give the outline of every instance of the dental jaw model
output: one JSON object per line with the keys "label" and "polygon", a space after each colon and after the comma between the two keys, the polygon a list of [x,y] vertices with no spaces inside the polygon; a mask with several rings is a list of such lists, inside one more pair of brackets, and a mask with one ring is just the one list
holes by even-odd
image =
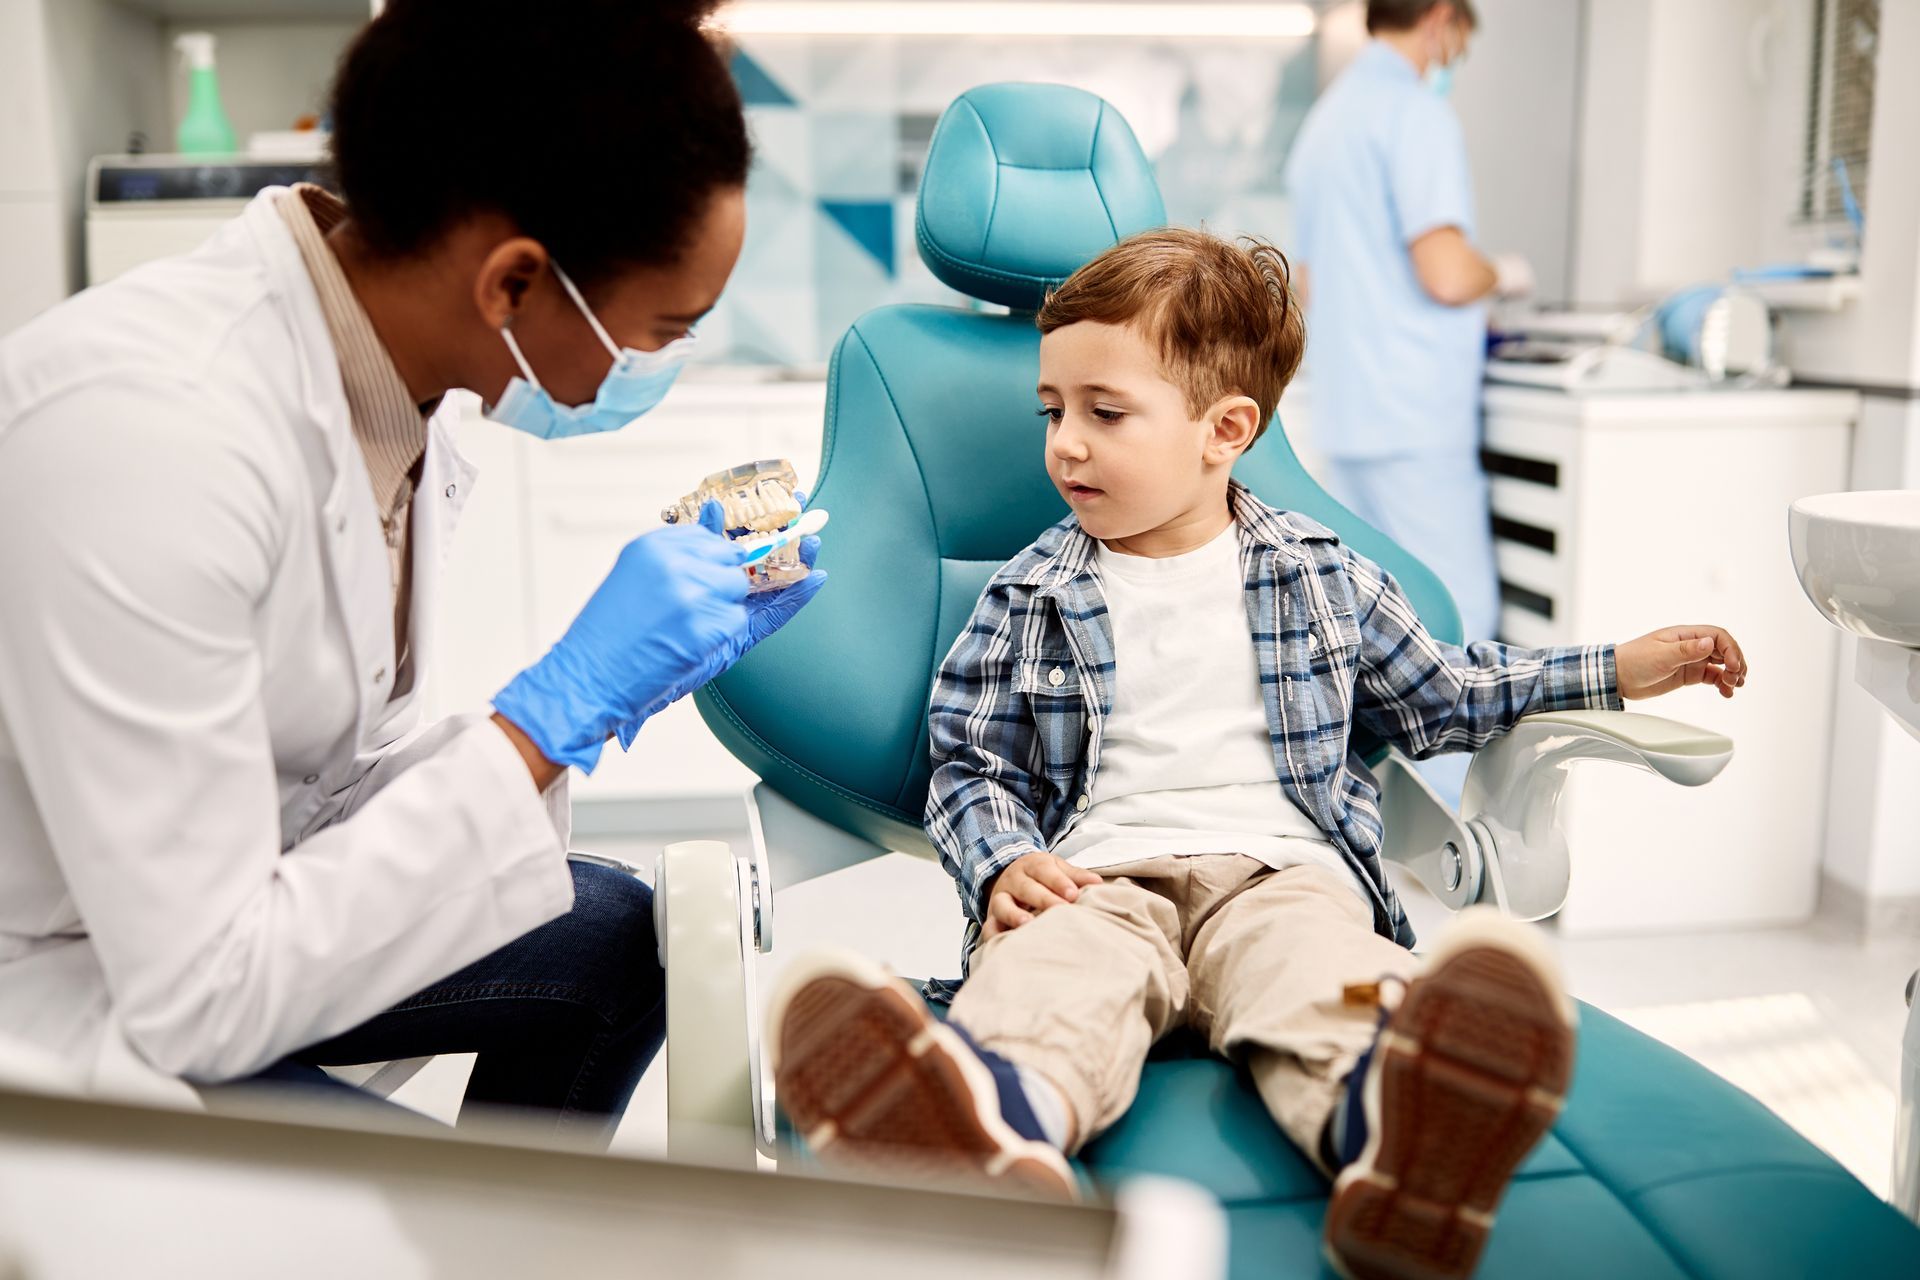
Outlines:
{"label": "dental jaw model", "polygon": [[745,567],[751,581],[750,593],[775,590],[806,577],[809,571],[799,556],[799,538],[823,525],[825,512],[810,512],[801,527],[789,528],[802,519],[801,506],[793,494],[799,480],[790,462],[783,459],[744,464],[709,476],[691,492],[661,513],[666,523],[698,523],[701,508],[708,501],[720,502],[727,536],[744,545],[771,546]]}

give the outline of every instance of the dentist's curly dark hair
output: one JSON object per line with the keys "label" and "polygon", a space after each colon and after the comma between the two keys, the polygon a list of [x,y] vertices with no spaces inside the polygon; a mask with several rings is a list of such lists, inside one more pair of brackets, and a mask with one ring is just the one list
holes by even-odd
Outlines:
{"label": "dentist's curly dark hair", "polygon": [[407,257],[422,253],[459,220],[483,210],[503,214],[589,289],[630,269],[669,265],[685,251],[708,201],[719,191],[744,185],[752,155],[741,104],[725,55],[702,25],[716,0],[391,0],[342,55],[332,92],[332,175],[367,246],[380,255]]}

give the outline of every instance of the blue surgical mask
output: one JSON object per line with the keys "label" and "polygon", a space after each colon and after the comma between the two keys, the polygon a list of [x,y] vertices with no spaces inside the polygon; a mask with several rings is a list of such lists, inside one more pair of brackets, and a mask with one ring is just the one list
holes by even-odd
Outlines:
{"label": "blue surgical mask", "polygon": [[1453,66],[1443,65],[1436,62],[1430,65],[1426,73],[1425,79],[1428,89],[1443,100],[1450,95],[1453,82]]}
{"label": "blue surgical mask", "polygon": [[557,404],[539,382],[508,326],[500,330],[523,376],[512,378],[498,403],[484,407],[484,417],[544,440],[618,430],[659,405],[695,346],[695,335],[689,334],[651,353],[617,346],[565,272],[554,263],[555,274],[614,361],[591,404],[572,407]]}

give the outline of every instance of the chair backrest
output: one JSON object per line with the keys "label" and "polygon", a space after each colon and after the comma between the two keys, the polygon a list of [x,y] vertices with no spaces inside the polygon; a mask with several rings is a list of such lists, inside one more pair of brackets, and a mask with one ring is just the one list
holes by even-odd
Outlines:
{"label": "chair backrest", "polygon": [[[790,625],[698,695],[699,709],[722,742],[771,786],[807,811],[885,848],[929,854],[921,823],[928,777],[926,704],[934,672],[997,568],[1067,512],[1041,462],[1045,427],[1037,415],[1038,335],[1031,316],[1050,288],[1118,239],[1164,224],[1164,209],[1149,164],[1125,119],[1097,96],[1056,84],[1000,84],[971,89],[950,105],[936,126],[920,191],[916,231],[922,257],[945,284],[1011,310],[1005,315],[930,306],[885,306],[861,316],[836,347],[830,368],[821,475],[810,502],[832,512],[819,563],[832,574],[828,586]],[[1277,422],[1235,471],[1265,501],[1309,514],[1396,575],[1435,634],[1457,640],[1458,616],[1435,575],[1336,503],[1302,469]]]}

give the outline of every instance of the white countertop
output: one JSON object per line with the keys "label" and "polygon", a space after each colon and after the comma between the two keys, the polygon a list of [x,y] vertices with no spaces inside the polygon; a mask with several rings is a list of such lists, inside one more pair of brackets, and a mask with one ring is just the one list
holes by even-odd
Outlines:
{"label": "white countertop", "polygon": [[[1661,426],[1679,420],[1697,424],[1754,425],[1822,419],[1849,422],[1858,420],[1861,401],[1857,391],[1815,388],[1695,389],[1643,392],[1589,392],[1576,394],[1553,389],[1487,382],[1483,386],[1483,410],[1490,414],[1510,414],[1582,425],[1602,424],[1611,427]],[[1309,378],[1297,378],[1286,388],[1280,406],[1281,417],[1308,418],[1312,408],[1312,386]]]}
{"label": "white countertop", "polygon": [[1562,420],[1577,424],[1601,424],[1625,428],[1639,426],[1658,427],[1680,419],[1695,425],[1751,426],[1822,419],[1851,422],[1860,414],[1860,396],[1849,390],[1777,388],[1734,390],[1709,388],[1652,392],[1595,392],[1575,394],[1549,389],[1488,383],[1483,393],[1484,412]]}

